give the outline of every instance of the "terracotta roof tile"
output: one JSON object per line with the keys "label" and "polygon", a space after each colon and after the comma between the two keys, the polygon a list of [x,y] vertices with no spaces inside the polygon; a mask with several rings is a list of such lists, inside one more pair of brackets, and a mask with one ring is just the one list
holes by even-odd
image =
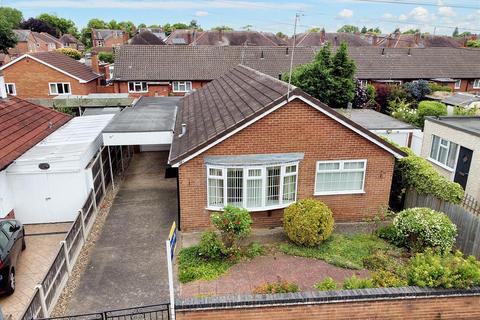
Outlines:
{"label": "terracotta roof tile", "polygon": [[0,170],[3,169],[28,150],[71,119],[68,115],[40,106],[18,98],[9,96],[7,99],[0,99]]}

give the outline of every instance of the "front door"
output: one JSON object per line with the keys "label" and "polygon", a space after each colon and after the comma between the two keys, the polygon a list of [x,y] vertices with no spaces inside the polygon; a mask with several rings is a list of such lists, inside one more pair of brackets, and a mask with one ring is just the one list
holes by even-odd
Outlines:
{"label": "front door", "polygon": [[461,146],[457,162],[457,164],[454,178],[454,182],[456,182],[460,184],[463,188],[465,190],[467,184],[469,172],[473,154],[473,151],[467,148]]}

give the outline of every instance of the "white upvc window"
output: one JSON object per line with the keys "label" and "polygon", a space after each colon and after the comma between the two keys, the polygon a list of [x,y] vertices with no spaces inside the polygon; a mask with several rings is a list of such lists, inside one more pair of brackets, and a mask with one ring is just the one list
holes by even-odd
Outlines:
{"label": "white upvc window", "polygon": [[17,92],[16,91],[16,87],[14,83],[5,83],[5,85],[6,93],[10,95],[16,96]]}
{"label": "white upvc window", "polygon": [[461,87],[462,80],[460,79],[455,79],[454,88],[455,89],[460,89]]}
{"label": "white upvc window", "polygon": [[173,81],[172,86],[173,93],[174,92],[181,92],[183,93],[192,91],[192,82],[190,81]]}
{"label": "white upvc window", "polygon": [[296,201],[297,191],[298,167],[298,162],[283,164],[239,167],[237,166],[221,166],[207,165],[207,208],[213,210],[221,210],[224,206],[229,205],[245,208],[251,211],[258,211],[276,209],[285,207]]}
{"label": "white upvc window", "polygon": [[360,85],[362,88],[366,88],[368,85],[368,80],[359,80]]}
{"label": "white upvc window", "polygon": [[473,88],[478,89],[480,89],[480,79],[475,79],[473,83]]}
{"label": "white upvc window", "polygon": [[50,96],[51,95],[62,95],[71,94],[71,90],[70,83],[66,82],[62,82],[60,83],[49,83]]}
{"label": "white upvc window", "polygon": [[316,165],[316,174],[314,195],[353,194],[364,193],[365,176],[367,160],[364,159],[360,160],[346,160],[324,161],[318,161]]}
{"label": "white upvc window", "polygon": [[143,93],[148,92],[148,86],[147,82],[130,81],[128,84],[130,93]]}
{"label": "white upvc window", "polygon": [[435,135],[432,135],[432,142],[430,154],[430,160],[435,163],[450,170],[454,168],[458,150],[458,144],[449,141],[445,139],[439,137]]}

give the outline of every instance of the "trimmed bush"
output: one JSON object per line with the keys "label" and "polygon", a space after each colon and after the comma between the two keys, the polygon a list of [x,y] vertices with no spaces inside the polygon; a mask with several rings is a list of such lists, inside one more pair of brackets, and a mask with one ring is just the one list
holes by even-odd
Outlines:
{"label": "trimmed bush", "polygon": [[325,279],[320,282],[316,283],[314,286],[314,288],[320,291],[325,291],[336,290],[337,288],[337,283],[330,277],[326,277]]}
{"label": "trimmed bush", "polygon": [[216,228],[221,231],[222,241],[227,251],[229,251],[233,255],[239,251],[239,241],[250,234],[252,221],[250,214],[246,209],[236,207],[229,205],[230,206],[225,206],[223,212],[215,213],[211,215],[211,221]]}
{"label": "trimmed bush", "polygon": [[292,204],[284,210],[284,229],[290,240],[299,245],[311,246],[315,246],[329,238],[333,230],[334,225],[334,221],[332,212],[327,205],[320,201],[312,199],[303,199]]}
{"label": "trimmed bush", "polygon": [[429,83],[428,85],[430,88],[432,92],[439,92],[437,91],[444,92],[453,92],[452,88],[448,86],[445,86],[437,83],[431,82],[433,83]]}
{"label": "trimmed bush", "polygon": [[412,208],[401,211],[393,220],[393,225],[396,235],[396,243],[411,249],[416,252],[420,252],[424,251],[428,248],[444,253],[450,251],[454,245],[457,232],[457,228],[445,214],[436,211],[429,208]]}
{"label": "trimmed bush", "polygon": [[446,105],[440,102],[434,101],[421,101],[418,106],[418,110],[417,114],[419,119],[419,123],[417,124],[423,128],[425,119],[423,119],[427,116],[434,116],[436,117],[441,116],[445,116],[448,114]]}
{"label": "trimmed bush", "polygon": [[372,288],[376,287],[372,279],[366,278],[358,278],[354,275],[351,276],[353,277],[347,278],[345,279],[343,285],[343,289],[349,290],[354,289],[358,289]]}
{"label": "trimmed bush", "polygon": [[82,56],[81,52],[75,49],[71,48],[60,48],[55,50],[60,53],[61,53],[70,57],[76,60],[80,60]]}
{"label": "trimmed bush", "polygon": [[269,283],[264,284],[255,288],[253,292],[253,293],[258,294],[265,294],[286,293],[291,293],[298,292],[299,290],[299,286],[294,283],[279,279],[277,282]]}
{"label": "trimmed bush", "polygon": [[480,285],[480,262],[475,259],[472,255],[464,259],[462,252],[458,251],[454,254],[450,253],[442,255],[436,254],[431,250],[427,250],[426,252],[417,254],[410,259],[410,263],[407,269],[408,280],[410,285],[415,285],[421,287],[465,288]]}
{"label": "trimmed bush", "polygon": [[373,272],[372,275],[372,280],[374,284],[375,287],[385,287],[383,288],[392,287],[403,287],[408,285],[408,282],[404,279],[401,278],[396,274],[390,271],[384,270],[378,270],[380,271]]}
{"label": "trimmed bush", "polygon": [[401,189],[412,188],[421,194],[428,194],[434,196],[439,199],[455,204],[459,204],[462,200],[464,196],[464,189],[457,183],[449,181],[439,173],[435,169],[428,161],[416,155],[408,148],[402,148],[402,150],[408,154],[408,156],[398,160],[396,163],[395,172],[395,183],[400,183],[400,186],[395,187],[395,189]]}
{"label": "trimmed bush", "polygon": [[207,231],[202,234],[199,244],[198,255],[206,259],[220,259],[224,257],[225,248],[222,242],[216,233],[212,231]]}

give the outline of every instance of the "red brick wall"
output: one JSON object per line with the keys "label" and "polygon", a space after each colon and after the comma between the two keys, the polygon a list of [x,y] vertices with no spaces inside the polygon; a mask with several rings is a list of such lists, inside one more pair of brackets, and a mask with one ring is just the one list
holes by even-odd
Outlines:
{"label": "red brick wall", "polygon": [[297,305],[278,307],[248,308],[201,311],[176,311],[176,319],[181,320],[194,320],[198,319],[221,320],[227,320],[232,319],[236,320],[273,319],[281,320],[292,319],[298,320],[317,319],[396,319],[400,320],[407,319],[433,319],[480,319],[480,297],[476,296],[468,297],[429,298],[417,299],[403,299],[383,301],[351,302],[308,305]]}
{"label": "red brick wall", "polygon": [[[209,213],[205,208],[207,204],[206,195],[206,169],[203,157],[209,155],[229,155],[304,152],[305,156],[299,167],[297,199],[313,197],[317,160],[367,159],[367,165],[365,185],[366,194],[318,196],[317,198],[325,202],[332,209],[336,221],[361,221],[366,216],[371,215],[388,202],[394,163],[394,157],[384,150],[313,108],[300,101],[296,100],[281,108],[208,150],[202,154],[180,166],[179,170],[181,225],[182,230],[201,229],[210,226]],[[282,209],[271,212],[252,212],[254,226],[281,226]]]}
{"label": "red brick wall", "polygon": [[[171,85],[167,84],[158,85],[148,84],[148,92],[146,93],[129,93],[128,85],[128,81],[123,81],[121,82],[115,82],[115,89],[117,93],[128,93],[131,97],[150,96],[167,96],[171,95],[178,96],[184,96],[184,93],[173,93]],[[192,81],[192,89],[198,89],[205,85],[209,81]]]}
{"label": "red brick wall", "polygon": [[4,77],[6,83],[15,83],[16,87],[17,95],[20,98],[54,98],[55,95],[49,95],[49,82],[69,82],[71,87],[71,93],[77,95],[84,95],[96,92],[97,81],[93,80],[88,83],[81,83],[77,80],[57,71],[29,58],[25,58],[3,70]]}

